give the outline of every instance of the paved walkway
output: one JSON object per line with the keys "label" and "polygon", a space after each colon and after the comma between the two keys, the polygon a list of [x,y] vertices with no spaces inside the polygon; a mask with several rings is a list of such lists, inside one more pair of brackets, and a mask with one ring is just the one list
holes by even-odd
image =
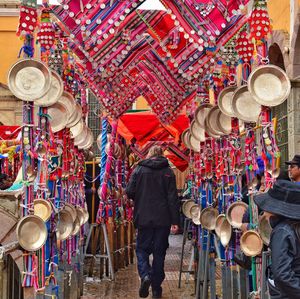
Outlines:
{"label": "paved walkway", "polygon": [[[81,299],[98,299],[103,298],[108,299],[135,298],[139,298],[138,291],[140,283],[135,263],[126,268],[119,270],[116,274],[115,282],[105,280],[101,281],[95,277],[93,282],[87,282],[85,276],[84,291],[84,295]],[[169,237],[170,247],[168,250],[165,265],[166,278],[163,284],[163,298],[165,299],[169,298],[176,299],[187,299],[194,298],[193,294],[194,292],[194,282],[192,275],[187,282],[185,274],[183,276],[182,287],[178,290],[178,283],[180,259],[182,236],[178,235]],[[190,256],[189,250],[189,246],[187,245],[185,250],[186,254],[184,262],[187,268]],[[150,294],[149,298],[151,298],[151,290]]]}

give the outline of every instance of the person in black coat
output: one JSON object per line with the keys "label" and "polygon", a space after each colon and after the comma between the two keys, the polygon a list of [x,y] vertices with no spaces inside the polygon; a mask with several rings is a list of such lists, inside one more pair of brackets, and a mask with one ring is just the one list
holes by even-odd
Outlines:
{"label": "person in black coat", "polygon": [[284,180],[277,180],[274,185],[268,192],[257,195],[254,199],[259,208],[264,211],[263,217],[269,219],[272,229],[270,242],[271,256],[271,263],[268,280],[269,292],[272,299],[300,299],[300,211],[300,185]]}
{"label": "person in black coat", "polygon": [[[127,196],[134,201],[134,224],[137,229],[137,237],[136,252],[138,264],[138,271],[141,278],[141,285],[139,291],[140,297],[145,298],[149,296],[149,288],[151,284],[153,298],[161,298],[162,294],[162,290],[161,285],[165,277],[164,268],[164,262],[167,248],[169,247],[168,238],[171,226],[173,231],[178,230],[179,218],[179,204],[177,192],[175,175],[169,165],[168,160],[164,157],[162,148],[158,146],[153,146],[149,151],[147,158],[140,162],[132,174],[126,189]],[[153,260],[152,265],[149,264],[149,255],[153,253]]]}

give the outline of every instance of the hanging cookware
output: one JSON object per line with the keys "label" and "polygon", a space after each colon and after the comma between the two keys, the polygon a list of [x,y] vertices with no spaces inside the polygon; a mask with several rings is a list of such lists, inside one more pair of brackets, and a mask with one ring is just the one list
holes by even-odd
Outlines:
{"label": "hanging cookware", "polygon": [[190,130],[191,135],[200,142],[204,142],[205,140],[205,130],[201,127],[199,125],[194,119],[191,123]]}
{"label": "hanging cookware", "polygon": [[74,223],[72,215],[69,210],[63,209],[55,216],[57,224],[56,227],[57,231],[56,232],[57,239],[62,241],[66,239],[70,236],[73,231],[74,227]]}
{"label": "hanging cookware", "polygon": [[203,104],[197,108],[195,112],[195,119],[198,124],[201,128],[205,129],[205,119],[208,113],[213,106],[210,104]]}
{"label": "hanging cookware", "polygon": [[213,134],[220,136],[225,134],[221,131],[219,129],[217,122],[218,115],[220,111],[218,107],[216,106],[212,108],[211,109],[208,113],[205,119],[205,128],[208,127]]}
{"label": "hanging cookware", "polygon": [[220,93],[218,97],[218,105],[220,110],[226,115],[230,117],[236,117],[233,111],[231,102],[232,100],[233,95],[237,87],[235,86],[230,86],[225,88],[220,92]]}
{"label": "hanging cookware", "polygon": [[77,145],[79,149],[84,149],[84,150],[88,149],[93,145],[94,139],[93,134],[90,128],[87,128],[87,134],[86,139],[82,142],[78,144]]}
{"label": "hanging cookware", "polygon": [[14,64],[10,69],[8,75],[8,86],[11,92],[18,98],[24,101],[35,101],[41,98],[49,91],[51,84],[51,73],[49,69],[45,64],[38,60],[34,59],[21,59]]}
{"label": "hanging cookware", "polygon": [[71,127],[70,128],[71,138],[73,139],[80,135],[84,128],[84,124],[83,120],[80,120],[78,123]]}
{"label": "hanging cookware", "polygon": [[200,222],[200,217],[201,209],[200,205],[196,204],[195,203],[192,207],[191,205],[190,212],[192,220],[193,223],[197,225],[198,225],[202,224]]}
{"label": "hanging cookware", "polygon": [[196,139],[193,135],[190,134],[189,137],[189,142],[191,146],[191,149],[196,152],[200,152],[200,141]]}
{"label": "hanging cookware", "polygon": [[236,201],[229,206],[226,212],[226,217],[232,227],[236,228],[240,228],[241,227],[243,222],[242,221],[244,213],[247,211],[248,207],[249,206],[245,203],[241,201]]}
{"label": "hanging cookware", "polygon": [[229,243],[231,239],[232,233],[232,228],[229,222],[225,217],[220,227],[220,241],[223,246],[226,247]]}
{"label": "hanging cookware", "polygon": [[257,122],[259,116],[261,111],[261,106],[255,101],[253,97],[250,93],[248,89],[247,85],[245,85],[238,88],[237,89],[234,94],[232,98],[232,106],[234,113],[236,117],[246,122]]}
{"label": "hanging cookware", "polygon": [[77,216],[74,222],[73,230],[71,234],[73,236],[77,235],[79,233],[80,229],[80,221],[78,217]]}
{"label": "hanging cookware", "polygon": [[89,133],[88,132],[88,127],[84,124],[82,132],[77,136],[74,139],[74,145],[77,146],[79,144],[83,144],[81,143],[85,142],[86,138],[87,138]]}
{"label": "hanging cookware", "polygon": [[181,140],[183,144],[184,144],[186,148],[191,149],[191,144],[189,143],[189,139],[190,131],[188,127],[187,129],[182,132],[181,136]]}
{"label": "hanging cookware", "polygon": [[79,220],[80,225],[81,227],[84,223],[85,219],[84,211],[83,208],[82,208],[78,206],[76,208],[77,216]]}
{"label": "hanging cookware", "polygon": [[75,208],[72,204],[68,203],[65,203],[64,209],[70,212],[70,213],[72,217],[74,223],[75,221],[77,216],[77,212]]}
{"label": "hanging cookware", "polygon": [[48,231],[47,233],[47,228],[43,220],[39,217],[35,215],[30,215],[25,217],[24,217],[19,221],[16,229],[18,242],[22,248],[28,251],[35,251],[41,248],[45,243],[47,239]]}
{"label": "hanging cookware", "polygon": [[70,118],[73,114],[76,109],[76,104],[74,99],[72,95],[68,92],[64,91],[58,102],[58,103],[63,104],[66,109],[67,113],[68,114],[64,116],[67,118],[67,124]]}
{"label": "hanging cookware", "polygon": [[45,222],[47,222],[50,218],[52,211],[52,207],[49,201],[48,201],[44,199],[35,199],[34,202],[34,215],[39,216]]}
{"label": "hanging cookware", "polygon": [[69,117],[68,122],[66,126],[68,128],[70,128],[77,124],[81,119],[82,117],[82,109],[80,105],[80,104],[77,103],[75,106],[75,108],[72,115]]}
{"label": "hanging cookware", "polygon": [[227,135],[231,133],[232,129],[232,118],[225,114],[221,111],[219,111],[216,121],[217,121],[217,126],[218,130],[222,132],[222,133]]}
{"label": "hanging cookware", "polygon": [[26,167],[26,171],[27,181],[29,182],[33,182],[35,180],[37,173],[37,172],[34,168],[33,166],[29,165]]}
{"label": "hanging cookware", "polygon": [[89,214],[87,210],[88,209],[83,209],[83,214],[84,216],[83,220],[83,224],[87,223],[89,219]]}
{"label": "hanging cookware", "polygon": [[49,120],[51,127],[53,133],[60,131],[66,127],[67,121],[67,111],[65,107],[65,106],[58,102],[48,108],[48,115],[50,116]]}
{"label": "hanging cookware", "polygon": [[200,222],[203,228],[204,228],[211,231],[212,230],[214,230],[216,226],[216,220],[218,216],[218,210],[212,207],[206,207],[201,211],[200,218]]}
{"label": "hanging cookware", "polygon": [[220,229],[222,224],[224,220],[225,218],[226,220],[226,215],[224,214],[219,214],[216,220],[216,224],[215,231],[216,235],[220,238]]}
{"label": "hanging cookware", "polygon": [[260,254],[263,248],[263,242],[260,236],[256,231],[252,230],[247,230],[249,231],[244,232],[242,236],[241,235],[240,244],[241,250],[243,251],[245,255],[252,257],[256,256]]}
{"label": "hanging cookware", "polygon": [[268,246],[270,242],[270,238],[272,230],[272,228],[270,224],[268,219],[266,217],[262,216],[259,220],[258,225],[258,231],[264,244]]}
{"label": "hanging cookware", "polygon": [[55,71],[51,70],[51,85],[49,91],[41,98],[35,101],[35,105],[42,107],[48,107],[54,104],[59,100],[62,95],[63,91],[63,82],[61,78]]}
{"label": "hanging cookware", "polygon": [[183,203],[182,207],[182,211],[185,216],[190,219],[192,218],[192,215],[190,214],[190,210],[193,205],[195,204],[194,200],[187,200]]}
{"label": "hanging cookware", "polygon": [[289,95],[291,90],[291,84],[289,79],[285,72],[281,68],[274,65],[264,65],[259,67],[252,71],[248,79],[248,85],[249,91],[257,103],[263,106],[271,107],[279,105],[285,101]]}

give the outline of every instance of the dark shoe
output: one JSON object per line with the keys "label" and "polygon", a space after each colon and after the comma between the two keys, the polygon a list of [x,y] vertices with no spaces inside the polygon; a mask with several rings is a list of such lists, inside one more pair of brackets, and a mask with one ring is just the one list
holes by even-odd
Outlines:
{"label": "dark shoe", "polygon": [[151,280],[150,276],[146,275],[141,281],[141,283],[139,291],[139,296],[142,298],[147,298],[149,294],[149,288],[151,284]]}
{"label": "dark shoe", "polygon": [[152,288],[152,298],[162,298],[162,289],[161,286],[159,290],[153,290]]}

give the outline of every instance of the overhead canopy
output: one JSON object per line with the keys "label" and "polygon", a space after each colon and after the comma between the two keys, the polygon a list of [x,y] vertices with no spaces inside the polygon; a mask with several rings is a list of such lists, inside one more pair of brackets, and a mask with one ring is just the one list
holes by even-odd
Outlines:
{"label": "overhead canopy", "polygon": [[140,95],[144,96],[162,123],[172,123],[181,111],[182,106],[193,98],[200,81],[209,76],[212,69],[227,55],[228,60],[232,59],[232,53],[228,53],[226,46],[234,36],[246,22],[246,7],[248,0],[221,0],[217,1],[203,0],[160,0],[167,10],[137,10],[144,0],[121,1],[117,0],[62,0],[62,5],[54,7],[54,12],[60,21],[60,26],[70,37],[69,46],[79,58],[77,65],[81,70],[91,89],[98,97],[110,116],[117,117],[124,113]]}

